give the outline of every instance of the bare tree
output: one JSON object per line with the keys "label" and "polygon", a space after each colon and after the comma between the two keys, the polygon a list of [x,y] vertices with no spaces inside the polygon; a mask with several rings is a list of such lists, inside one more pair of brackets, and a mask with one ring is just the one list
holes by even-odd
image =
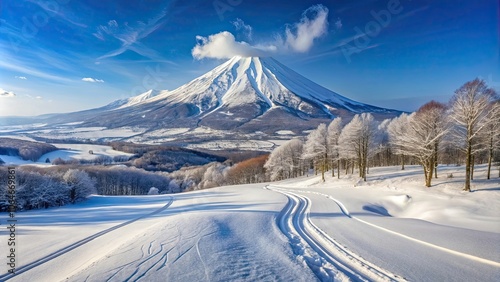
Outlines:
{"label": "bare tree", "polygon": [[290,140],[274,150],[270,155],[265,165],[266,170],[269,176],[272,181],[286,179],[299,176],[302,167],[301,163],[301,159],[303,146],[303,142],[299,139],[294,139]]}
{"label": "bare tree", "polygon": [[491,167],[494,155],[495,150],[500,149],[500,102],[498,100],[490,104],[490,107],[488,107],[486,119],[487,121],[483,131],[481,133],[481,138],[484,145],[484,150],[487,150],[488,160],[487,179],[490,179],[491,173]]}
{"label": "bare tree", "polygon": [[326,125],[323,123],[318,126],[316,130],[312,131],[307,137],[307,139],[304,145],[303,158],[307,160],[313,160],[316,169],[320,169],[322,176],[322,180],[325,181],[324,173],[327,169],[328,165],[328,140],[327,129]]}
{"label": "bare tree", "polygon": [[337,162],[337,177],[340,178],[340,166],[339,143],[339,139],[342,129],[342,118],[337,116],[328,126],[327,131],[327,137],[329,154],[332,165],[332,176],[336,176],[334,174],[335,169],[334,168],[334,163]]}
{"label": "bare tree", "polygon": [[69,169],[63,176],[63,180],[65,181],[69,188],[70,199],[72,203],[85,200],[88,196],[96,192],[96,180],[91,178],[86,172],[75,169]]}
{"label": "bare tree", "polygon": [[387,131],[389,136],[389,142],[392,149],[394,153],[401,156],[401,169],[404,170],[405,168],[405,157],[406,153],[404,144],[401,140],[408,134],[409,124],[409,118],[408,114],[404,113],[397,117],[393,118],[387,127]]}
{"label": "bare tree", "polygon": [[375,146],[377,134],[377,124],[371,114],[367,113],[363,113],[355,116],[343,129],[339,137],[340,151],[340,155],[345,159],[356,159],[359,167],[359,176],[363,178],[366,182],[368,159],[373,153],[373,149]]}
{"label": "bare tree", "polygon": [[465,191],[471,191],[470,187],[472,175],[473,155],[481,150],[480,134],[492,121],[488,117],[488,110],[494,100],[495,101],[497,95],[493,89],[487,87],[486,83],[482,80],[476,79],[468,82],[455,91],[455,93],[450,102],[451,107],[449,116],[454,125],[453,128],[453,135],[456,140],[458,147],[466,154],[466,164]]}
{"label": "bare tree", "polygon": [[402,153],[416,158],[423,167],[425,179],[425,186],[430,188],[437,161],[437,152],[439,149],[439,143],[448,130],[444,114],[446,109],[445,105],[434,101],[431,101],[423,106],[416,112],[406,118],[399,120],[400,124],[396,126],[391,134],[391,141],[394,147]]}

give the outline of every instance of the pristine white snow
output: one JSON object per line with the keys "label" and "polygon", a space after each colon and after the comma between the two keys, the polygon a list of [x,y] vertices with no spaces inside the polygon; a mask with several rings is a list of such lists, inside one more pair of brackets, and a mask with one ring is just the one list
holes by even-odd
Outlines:
{"label": "pristine white snow", "polygon": [[[59,149],[42,155],[36,162],[25,160],[17,156],[12,156],[0,155],[0,158],[7,164],[15,165],[36,164],[45,164],[47,157],[51,162],[56,159],[60,158],[66,161],[74,159],[75,160],[93,160],[103,156],[111,157],[112,158],[118,156],[129,157],[134,154],[113,150],[111,146],[104,145],[84,144],[62,144],[56,143],[51,145],[53,145]],[[88,153],[92,150],[93,154]]]}
{"label": "pristine white snow", "polygon": [[[18,275],[8,281],[222,281],[309,281],[320,280],[451,281],[500,281],[500,178],[485,180],[485,165],[476,167],[472,193],[461,192],[464,167],[440,166],[432,188],[424,188],[421,167],[411,165],[402,172],[398,167],[372,168],[366,183],[353,176],[342,173],[340,180],[328,176],[325,184],[319,176],[308,176],[274,183],[230,186],[173,195],[113,197],[94,196],[84,203],[57,208],[17,213],[19,230],[17,256],[19,260]],[[0,250],[3,254],[7,244],[0,244]],[[6,232],[2,227],[0,238],[5,238]]]}
{"label": "pristine white snow", "polygon": [[295,135],[295,133],[293,131],[289,130],[278,130],[280,131],[276,131],[275,133],[281,135]]}
{"label": "pristine white snow", "polygon": [[[101,156],[107,156],[112,158],[118,156],[130,157],[134,154],[114,150],[111,146],[104,145],[84,144],[63,144],[55,143],[57,144],[52,144],[61,150],[50,152],[41,156],[38,162],[44,162],[48,158],[52,161],[58,158],[65,160],[69,160],[73,159],[80,160],[92,160],[97,158]],[[92,154],[89,152],[92,151]]]}

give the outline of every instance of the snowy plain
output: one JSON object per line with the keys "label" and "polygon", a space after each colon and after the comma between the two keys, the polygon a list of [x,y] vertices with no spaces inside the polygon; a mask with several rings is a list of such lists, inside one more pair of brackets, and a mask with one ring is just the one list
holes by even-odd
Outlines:
{"label": "snowy plain", "polygon": [[[71,160],[93,160],[104,156],[112,158],[118,156],[129,157],[133,155],[133,154],[115,150],[110,146],[105,145],[83,144],[69,144],[55,143],[53,144],[58,150],[47,153],[43,155],[35,162],[27,160],[23,160],[21,157],[17,156],[0,155],[0,158],[8,165],[26,165],[30,164],[41,165],[46,165],[46,161],[48,158],[51,163],[54,159],[60,158],[66,161]],[[92,154],[89,152],[92,151]]]}
{"label": "snowy plain", "polygon": [[[319,281],[500,281],[500,179],[495,168],[492,180],[485,180],[485,166],[477,166],[471,193],[461,192],[464,167],[441,166],[431,188],[424,188],[421,167],[409,165],[403,172],[397,167],[371,168],[367,183],[341,172],[341,179],[328,175],[324,184],[319,177],[312,175],[280,182],[222,187],[178,194],[151,196],[91,196],[88,201],[63,207],[17,213],[18,225],[18,274],[13,277],[0,273],[0,280],[17,281]],[[5,253],[6,243],[0,245],[0,253]],[[0,238],[6,238],[6,232],[2,227]],[[2,223],[7,215],[2,213]]]}

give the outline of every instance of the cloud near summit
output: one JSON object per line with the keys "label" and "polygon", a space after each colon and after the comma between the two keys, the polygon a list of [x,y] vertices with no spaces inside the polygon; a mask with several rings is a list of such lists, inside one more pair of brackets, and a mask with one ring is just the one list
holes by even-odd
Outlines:
{"label": "cloud near summit", "polygon": [[251,56],[269,56],[269,53],[276,52],[276,47],[271,45],[267,46],[253,46],[243,41],[239,42],[235,39],[234,35],[227,31],[221,32],[207,37],[197,36],[198,43],[192,50],[193,57],[197,59],[210,58],[221,59],[230,58],[236,56],[250,57]]}
{"label": "cloud near summit", "polygon": [[[225,59],[231,58],[235,56],[240,56],[244,57],[257,56],[261,57],[270,56],[276,53],[295,52],[303,53],[309,51],[314,44],[314,40],[326,34],[328,29],[328,9],[322,5],[315,5],[304,11],[299,22],[287,26],[284,35],[276,35],[274,41],[260,44],[253,44],[243,41],[236,41],[235,37],[232,33],[225,31],[205,37],[201,36],[196,37],[197,43],[192,50],[192,56],[199,60],[204,58]],[[247,28],[252,28],[248,25]]]}

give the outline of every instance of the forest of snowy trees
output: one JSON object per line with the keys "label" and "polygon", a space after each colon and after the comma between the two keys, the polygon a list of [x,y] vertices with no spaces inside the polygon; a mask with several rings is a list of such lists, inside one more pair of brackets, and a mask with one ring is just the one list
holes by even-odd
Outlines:
{"label": "forest of snowy trees", "polygon": [[340,174],[340,169],[353,172],[356,167],[360,177],[365,180],[370,166],[395,165],[399,163],[403,170],[405,163],[417,163],[422,166],[425,186],[431,187],[433,177],[437,177],[438,163],[446,163],[465,164],[466,172],[464,191],[470,191],[470,182],[473,177],[473,167],[475,163],[488,163],[487,178],[491,178],[491,169],[495,154],[500,167],[499,153],[500,147],[500,103],[497,93],[486,85],[483,80],[477,79],[466,83],[456,91],[448,105],[433,101],[427,103],[411,114],[404,113],[398,117],[380,122],[375,121],[374,117],[368,113],[359,114],[345,124],[341,118],[335,118],[329,125],[321,124],[304,139],[292,139],[272,152],[265,166],[271,181],[289,178],[304,174],[311,168],[322,175],[323,181],[326,171],[331,170],[332,175]]}

